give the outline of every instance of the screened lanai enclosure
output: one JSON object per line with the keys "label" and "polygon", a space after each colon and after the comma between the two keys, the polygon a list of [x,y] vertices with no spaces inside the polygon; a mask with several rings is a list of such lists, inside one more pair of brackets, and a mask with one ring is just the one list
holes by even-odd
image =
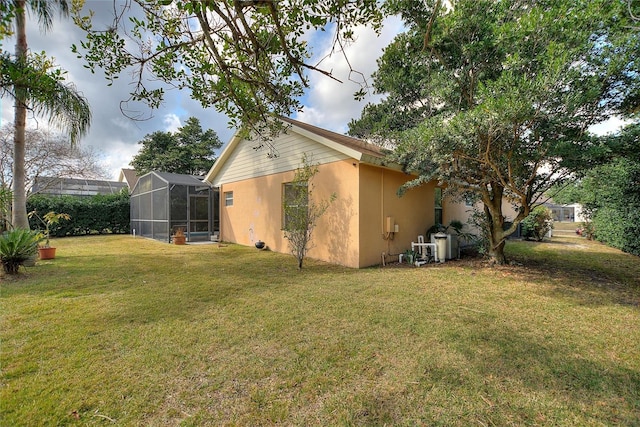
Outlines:
{"label": "screened lanai enclosure", "polygon": [[205,241],[210,241],[214,235],[218,234],[218,203],[217,191],[197,177],[189,175],[152,171],[140,177],[131,194],[131,231],[137,235],[163,241],[170,242],[173,234],[179,229],[183,230],[188,242]]}

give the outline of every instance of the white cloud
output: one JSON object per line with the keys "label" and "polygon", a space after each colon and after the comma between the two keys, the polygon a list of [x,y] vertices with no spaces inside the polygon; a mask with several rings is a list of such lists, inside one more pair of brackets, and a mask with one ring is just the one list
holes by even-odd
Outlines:
{"label": "white cloud", "polygon": [[623,127],[632,123],[633,123],[633,120],[624,120],[618,117],[611,117],[611,118],[603,122],[596,125],[590,127],[589,130],[593,133],[599,136],[603,136],[607,134],[616,133]]}
{"label": "white cloud", "polygon": [[177,131],[182,125],[180,119],[177,115],[173,113],[169,113],[164,116],[163,123],[165,127],[164,128],[164,132],[169,132],[173,133]]}
{"label": "white cloud", "polygon": [[[369,102],[374,102],[381,97],[370,92],[364,100],[358,102],[354,98],[354,93],[359,89],[364,78],[371,85],[371,75],[377,68],[376,60],[381,56],[383,50],[402,29],[402,21],[396,17],[385,19],[382,31],[379,36],[370,28],[360,27],[355,30],[356,38],[355,42],[345,48],[344,55],[340,52],[334,52],[328,56],[331,51],[331,46],[327,45],[319,49],[313,60],[317,61],[324,58],[318,67],[330,71],[341,83],[319,73],[310,74],[310,86],[303,111],[297,114],[296,119],[341,133],[346,133],[348,122],[353,118],[359,117],[363,107]],[[324,43],[330,43],[329,37],[323,37]]]}
{"label": "white cloud", "polygon": [[140,147],[138,144],[133,145],[127,142],[122,141],[112,140],[110,143],[110,149],[101,156],[101,163],[105,169],[109,172],[109,178],[113,180],[117,180],[121,169],[130,167],[129,163],[138,152]]}
{"label": "white cloud", "polygon": [[[105,167],[114,173],[113,180],[119,175],[114,172],[127,167],[132,158],[139,150],[139,143],[146,135],[156,131],[174,131],[189,117],[198,117],[204,130],[213,129],[224,143],[232,137],[233,130],[228,128],[226,117],[218,113],[213,109],[203,109],[199,103],[191,100],[186,91],[168,91],[164,105],[156,110],[151,110],[146,106],[138,104],[122,104],[129,97],[130,85],[130,75],[125,73],[110,86],[99,69],[94,74],[84,67],[84,63],[71,50],[71,44],[78,44],[83,37],[82,32],[69,20],[61,20],[56,17],[51,30],[46,34],[40,33],[37,23],[28,17],[27,30],[29,49],[35,52],[45,51],[49,57],[54,57],[56,63],[67,72],[67,82],[72,83],[89,101],[92,112],[92,122],[88,135],[80,141],[80,145],[92,148],[103,156]],[[85,5],[96,12],[94,22],[97,29],[105,28],[108,21],[100,22],[111,15],[113,8],[112,1],[90,1]],[[13,101],[6,97],[0,99],[2,125],[13,122]],[[125,116],[123,110],[133,116],[139,115],[148,119],[135,121]],[[10,48],[15,42],[11,39],[4,39],[3,48]],[[46,125],[46,120],[39,118],[36,125],[41,127]],[[35,127],[37,121],[31,118],[27,125]]]}

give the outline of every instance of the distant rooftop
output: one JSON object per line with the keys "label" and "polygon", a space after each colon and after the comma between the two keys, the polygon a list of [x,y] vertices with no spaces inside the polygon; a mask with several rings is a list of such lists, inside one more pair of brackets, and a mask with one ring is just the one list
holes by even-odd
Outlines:
{"label": "distant rooftop", "polygon": [[137,182],[139,177],[134,169],[124,168],[122,168],[120,173],[118,181],[121,182],[126,182],[130,190],[132,190],[135,186]]}
{"label": "distant rooftop", "polygon": [[37,177],[30,191],[30,194],[41,194],[57,196],[67,195],[83,197],[89,197],[101,194],[114,194],[118,193],[124,188],[128,188],[127,183],[114,181],[76,178],[67,178]]}

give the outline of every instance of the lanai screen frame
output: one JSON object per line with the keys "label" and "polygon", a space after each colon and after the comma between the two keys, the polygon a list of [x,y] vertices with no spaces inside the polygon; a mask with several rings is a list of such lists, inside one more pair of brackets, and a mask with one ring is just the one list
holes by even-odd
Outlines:
{"label": "lanai screen frame", "polygon": [[216,204],[215,189],[208,184],[193,176],[156,172],[150,172],[139,179],[131,195],[131,226],[132,232],[140,236],[167,242],[171,242],[171,237],[179,227],[183,229],[188,241],[209,241],[216,230],[215,215]]}

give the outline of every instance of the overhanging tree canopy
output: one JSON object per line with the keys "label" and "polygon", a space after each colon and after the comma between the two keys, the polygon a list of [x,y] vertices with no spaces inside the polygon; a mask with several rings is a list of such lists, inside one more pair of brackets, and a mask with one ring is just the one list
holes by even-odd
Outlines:
{"label": "overhanging tree canopy", "polygon": [[331,76],[331,71],[309,61],[311,56],[306,34],[313,31],[328,31],[338,53],[342,45],[353,38],[353,26],[363,24],[379,28],[382,16],[376,0],[345,1],[341,0],[304,0],[280,1],[273,0],[175,1],[168,0],[158,1],[134,0],[124,9],[113,8],[119,12],[109,30],[93,29],[90,15],[84,15],[77,9],[75,13],[75,22],[87,32],[87,38],[74,48],[78,55],[85,58],[92,69],[101,68],[109,79],[116,79],[125,69],[133,70],[135,83],[130,100],[144,102],[155,108],[162,100],[165,88],[151,87],[146,77],[164,82],[173,87],[188,89],[193,97],[205,107],[212,106],[228,115],[236,127],[268,123],[278,125],[279,121],[264,120],[273,114],[286,116],[301,108],[299,99],[308,83],[307,71],[315,71]]}

